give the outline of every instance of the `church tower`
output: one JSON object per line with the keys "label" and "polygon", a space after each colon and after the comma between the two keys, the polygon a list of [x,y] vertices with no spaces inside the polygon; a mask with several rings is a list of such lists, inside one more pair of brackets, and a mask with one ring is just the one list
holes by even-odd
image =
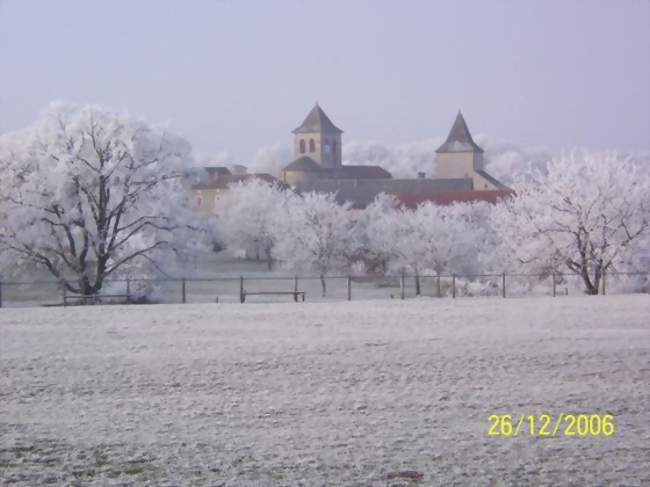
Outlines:
{"label": "church tower", "polygon": [[471,178],[475,171],[482,171],[483,161],[483,149],[474,142],[467,125],[462,114],[459,109],[458,114],[451,129],[446,141],[436,151],[435,166],[435,177],[443,179],[458,178]]}
{"label": "church tower", "polygon": [[483,149],[475,143],[462,114],[460,109],[446,141],[436,150],[435,165],[435,178],[442,179],[471,179],[473,191],[511,191],[511,189],[489,174],[483,168]]}
{"label": "church tower", "polygon": [[317,163],[324,169],[332,169],[341,167],[342,163],[342,133],[344,132],[334,125],[329,118],[317,103],[316,104],[301,125],[293,131],[294,137],[294,158],[308,157]]}

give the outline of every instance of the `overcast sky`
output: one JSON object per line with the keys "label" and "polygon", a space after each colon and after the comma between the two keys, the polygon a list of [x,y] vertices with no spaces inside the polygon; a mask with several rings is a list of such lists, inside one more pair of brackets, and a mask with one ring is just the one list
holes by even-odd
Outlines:
{"label": "overcast sky", "polygon": [[504,141],[558,149],[579,146],[597,149],[650,150],[650,0],[576,1],[422,1],[174,0],[0,0],[0,131],[14,130],[28,124],[51,99],[98,103],[112,109],[124,110],[152,122],[166,122],[192,142],[195,152],[209,154],[226,151],[245,164],[260,146],[290,141],[290,131],[299,124],[317,99],[348,139],[371,139],[391,144],[446,135],[458,109],[462,108],[471,130]]}

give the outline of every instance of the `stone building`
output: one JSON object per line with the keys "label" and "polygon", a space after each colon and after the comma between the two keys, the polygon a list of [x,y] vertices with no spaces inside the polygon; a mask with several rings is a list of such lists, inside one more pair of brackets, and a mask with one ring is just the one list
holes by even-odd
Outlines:
{"label": "stone building", "polygon": [[408,208],[429,201],[438,204],[449,204],[459,201],[487,201],[493,203],[512,193],[510,189],[484,171],[483,164],[483,149],[474,142],[463,116],[459,112],[445,142],[436,150],[435,159],[432,163],[432,178],[427,178],[422,172],[413,178],[393,178],[390,172],[379,166],[342,164],[342,130],[333,123],[320,106],[316,104],[299,127],[294,130],[294,160],[282,169],[281,181],[269,174],[246,174],[244,166],[224,167],[205,167],[191,185],[196,208],[207,214],[218,214],[224,207],[232,202],[232,192],[228,191],[232,185],[252,179],[259,179],[300,193],[312,191],[334,193],[339,202],[350,202],[353,209],[363,209],[381,193],[392,194]]}
{"label": "stone building", "polygon": [[472,189],[476,191],[495,190],[509,190],[504,185],[483,170],[483,149],[475,143],[461,112],[459,111],[446,141],[436,151],[434,176],[438,179],[472,179]]}
{"label": "stone building", "polygon": [[342,167],[342,146],[341,142],[343,131],[334,125],[318,104],[317,102],[301,125],[292,132],[294,135],[294,152],[297,158],[306,157],[316,162],[320,168],[327,169],[334,169]]}
{"label": "stone building", "polygon": [[317,103],[301,125],[294,132],[294,155],[296,159],[282,170],[282,180],[298,192],[307,192],[311,191],[335,193],[340,202],[350,201],[355,209],[365,208],[380,193],[392,194],[409,207],[427,201],[448,204],[458,201],[495,201],[511,193],[510,189],[484,171],[483,166],[483,151],[473,140],[463,116],[459,112],[446,141],[436,151],[433,178],[426,178],[424,174],[419,174],[417,178],[396,179],[387,171],[379,166],[357,165],[343,165],[342,160],[342,130],[335,126]]}
{"label": "stone building", "polygon": [[243,173],[233,174],[230,169],[223,167],[203,167],[201,174],[196,175],[196,180],[191,185],[192,194],[194,199],[194,207],[202,213],[210,215],[218,214],[223,208],[234,202],[234,193],[230,191],[231,186],[255,179],[260,180],[273,185],[277,185],[288,189],[288,186],[270,174],[262,173],[249,174]]}
{"label": "stone building", "polygon": [[299,189],[306,189],[320,181],[336,180],[375,179],[391,179],[391,174],[379,166],[363,165],[342,165],[342,130],[336,127],[317,103],[307,116],[301,125],[293,131],[294,137],[294,154],[296,159],[282,170],[282,180],[292,187]]}

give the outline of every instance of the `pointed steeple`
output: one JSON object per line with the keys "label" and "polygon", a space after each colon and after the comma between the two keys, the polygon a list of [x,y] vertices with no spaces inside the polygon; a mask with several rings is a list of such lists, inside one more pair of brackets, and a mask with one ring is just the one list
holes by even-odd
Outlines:
{"label": "pointed steeple", "polygon": [[294,134],[303,133],[318,133],[341,134],[344,132],[334,125],[316,101],[316,103],[301,125],[293,131]]}
{"label": "pointed steeple", "polygon": [[460,109],[445,143],[440,146],[436,151],[437,153],[456,152],[477,152],[482,153],[483,149],[474,142],[470,132],[462,114]]}

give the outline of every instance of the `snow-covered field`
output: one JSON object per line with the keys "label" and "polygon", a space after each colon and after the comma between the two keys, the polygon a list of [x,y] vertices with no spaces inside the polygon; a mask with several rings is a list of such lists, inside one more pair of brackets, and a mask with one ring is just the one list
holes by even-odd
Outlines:
{"label": "snow-covered field", "polygon": [[[566,298],[374,301],[328,303],[163,305],[125,307],[0,309],[0,483],[32,486],[46,483],[65,485],[345,485],[650,485],[650,300],[647,295]],[[613,437],[504,438],[487,436],[488,416],[492,413],[613,413],[619,429]],[[388,479],[391,473],[410,470],[424,475],[420,482]]]}

